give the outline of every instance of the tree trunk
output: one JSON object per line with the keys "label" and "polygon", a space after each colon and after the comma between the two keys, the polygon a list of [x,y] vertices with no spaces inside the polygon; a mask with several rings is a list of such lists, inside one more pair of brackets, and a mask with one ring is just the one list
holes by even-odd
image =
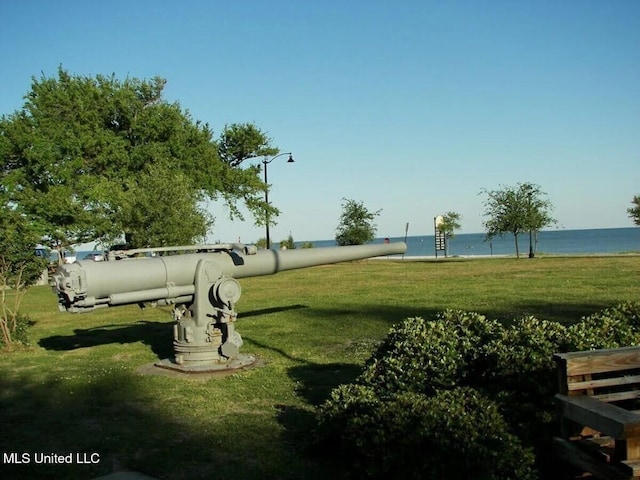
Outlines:
{"label": "tree trunk", "polygon": [[516,258],[520,259],[519,258],[519,249],[518,238],[518,234],[516,233],[514,233],[515,244],[516,254]]}
{"label": "tree trunk", "polygon": [[533,246],[533,231],[531,230],[529,230],[529,258],[534,258],[535,256],[535,254]]}

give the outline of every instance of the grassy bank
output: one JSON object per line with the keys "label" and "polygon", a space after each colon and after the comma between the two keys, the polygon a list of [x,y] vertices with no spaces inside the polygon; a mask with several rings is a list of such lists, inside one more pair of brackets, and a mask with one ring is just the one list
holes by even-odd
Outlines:
{"label": "grassy bank", "polygon": [[[171,321],[168,309],[113,308],[82,315],[58,313],[54,296],[46,286],[31,289],[22,309],[35,323],[30,333],[33,347],[0,357],[0,405],[3,421],[0,451],[29,453],[33,462],[27,465],[0,465],[13,478],[91,478],[124,466],[160,478],[179,479],[196,478],[261,479],[326,478],[332,474],[330,461],[321,460],[306,448],[313,423],[313,407],[324,400],[335,385],[351,381],[377,341],[383,337],[392,324],[408,316],[429,316],[448,308],[471,310],[505,321],[525,314],[567,323],[625,300],[637,300],[640,284],[640,257],[634,256],[519,259],[485,259],[445,261],[370,261],[319,267],[242,280],[243,296],[238,305],[240,317],[237,326],[245,341],[242,352],[258,355],[263,366],[224,378],[202,380],[138,374],[138,368],[171,355]],[[99,454],[99,464],[43,465],[34,462],[35,454]]]}

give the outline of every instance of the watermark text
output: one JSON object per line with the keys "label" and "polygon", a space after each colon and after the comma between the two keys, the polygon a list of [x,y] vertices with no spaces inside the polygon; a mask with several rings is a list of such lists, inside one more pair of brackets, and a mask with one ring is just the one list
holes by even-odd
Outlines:
{"label": "watermark text", "polygon": [[71,452],[60,454],[60,453],[28,452],[2,452],[2,463],[5,464],[69,464],[75,465],[96,464],[100,463],[100,454],[95,452]]}

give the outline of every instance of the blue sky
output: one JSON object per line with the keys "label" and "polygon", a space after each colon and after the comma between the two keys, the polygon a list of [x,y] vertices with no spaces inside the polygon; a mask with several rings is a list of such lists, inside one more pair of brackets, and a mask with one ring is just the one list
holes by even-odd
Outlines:
{"label": "blue sky", "polygon": [[[118,78],[166,77],[165,99],[177,102],[196,119],[209,123],[216,137],[226,123],[253,122],[268,134],[283,152],[292,151],[297,163],[287,164],[284,156],[269,165],[270,199],[283,211],[270,236],[277,241],[291,233],[296,240],[333,239],[344,197],[362,202],[372,210],[382,209],[377,220],[378,236],[403,236],[407,221],[410,235],[432,234],[434,216],[452,210],[462,214],[462,233],[482,232],[483,195],[479,191],[522,182],[537,183],[550,197],[560,229],[633,226],[626,212],[634,195],[640,193],[640,2],[636,0],[522,1],[296,1],[138,0],[101,2],[1,0],[0,5],[0,115],[19,109],[35,75],[55,76],[59,65],[75,75],[115,74]],[[230,223],[222,205],[210,204],[217,221],[209,240],[252,242],[265,234],[250,220]]]}

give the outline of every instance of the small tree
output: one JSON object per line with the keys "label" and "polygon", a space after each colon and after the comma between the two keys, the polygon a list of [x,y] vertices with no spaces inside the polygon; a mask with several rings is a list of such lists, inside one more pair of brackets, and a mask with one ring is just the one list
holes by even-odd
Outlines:
{"label": "small tree", "polygon": [[0,343],[9,346],[17,342],[26,342],[26,319],[20,317],[19,310],[21,302],[29,286],[36,282],[47,265],[47,259],[35,255],[35,247],[41,237],[32,224],[27,221],[22,215],[4,204],[0,209],[0,329],[1,333]]}
{"label": "small tree", "polygon": [[456,230],[461,228],[460,219],[461,221],[461,216],[458,212],[449,211],[442,216],[442,221],[438,227],[441,232],[444,233],[445,239],[445,257],[448,255],[449,239],[453,239],[455,231]]}
{"label": "small tree", "polygon": [[516,186],[504,186],[498,190],[490,191],[484,190],[480,193],[485,193],[489,196],[484,203],[485,207],[485,216],[490,217],[484,223],[487,239],[510,233],[514,235],[516,257],[519,258],[519,250],[518,237],[521,233],[529,231],[530,237],[530,257],[534,257],[533,244],[533,238],[542,228],[555,222],[550,213],[552,206],[551,202],[545,198],[546,194],[540,190],[540,186],[529,183],[523,183]]}
{"label": "small tree", "polygon": [[640,226],[640,195],[635,195],[632,201],[633,207],[627,209],[630,218],[632,218],[635,224],[635,225]]}
{"label": "small tree", "polygon": [[527,183],[520,186],[525,197],[526,215],[526,227],[529,233],[529,258],[533,258],[537,249],[538,234],[540,230],[546,226],[556,223],[556,221],[551,215],[552,204],[548,199],[544,198],[547,194],[540,190],[539,186]]}
{"label": "small tree", "polygon": [[287,238],[288,239],[282,240],[281,240],[279,244],[281,249],[287,249],[289,250],[297,248],[295,242],[291,233],[290,233]]}
{"label": "small tree", "polygon": [[343,198],[342,208],[343,210],[340,218],[340,222],[336,230],[336,241],[339,246],[354,245],[361,245],[371,241],[375,238],[377,227],[372,221],[380,214],[381,210],[371,212],[366,208],[362,202],[358,202],[354,200]]}

